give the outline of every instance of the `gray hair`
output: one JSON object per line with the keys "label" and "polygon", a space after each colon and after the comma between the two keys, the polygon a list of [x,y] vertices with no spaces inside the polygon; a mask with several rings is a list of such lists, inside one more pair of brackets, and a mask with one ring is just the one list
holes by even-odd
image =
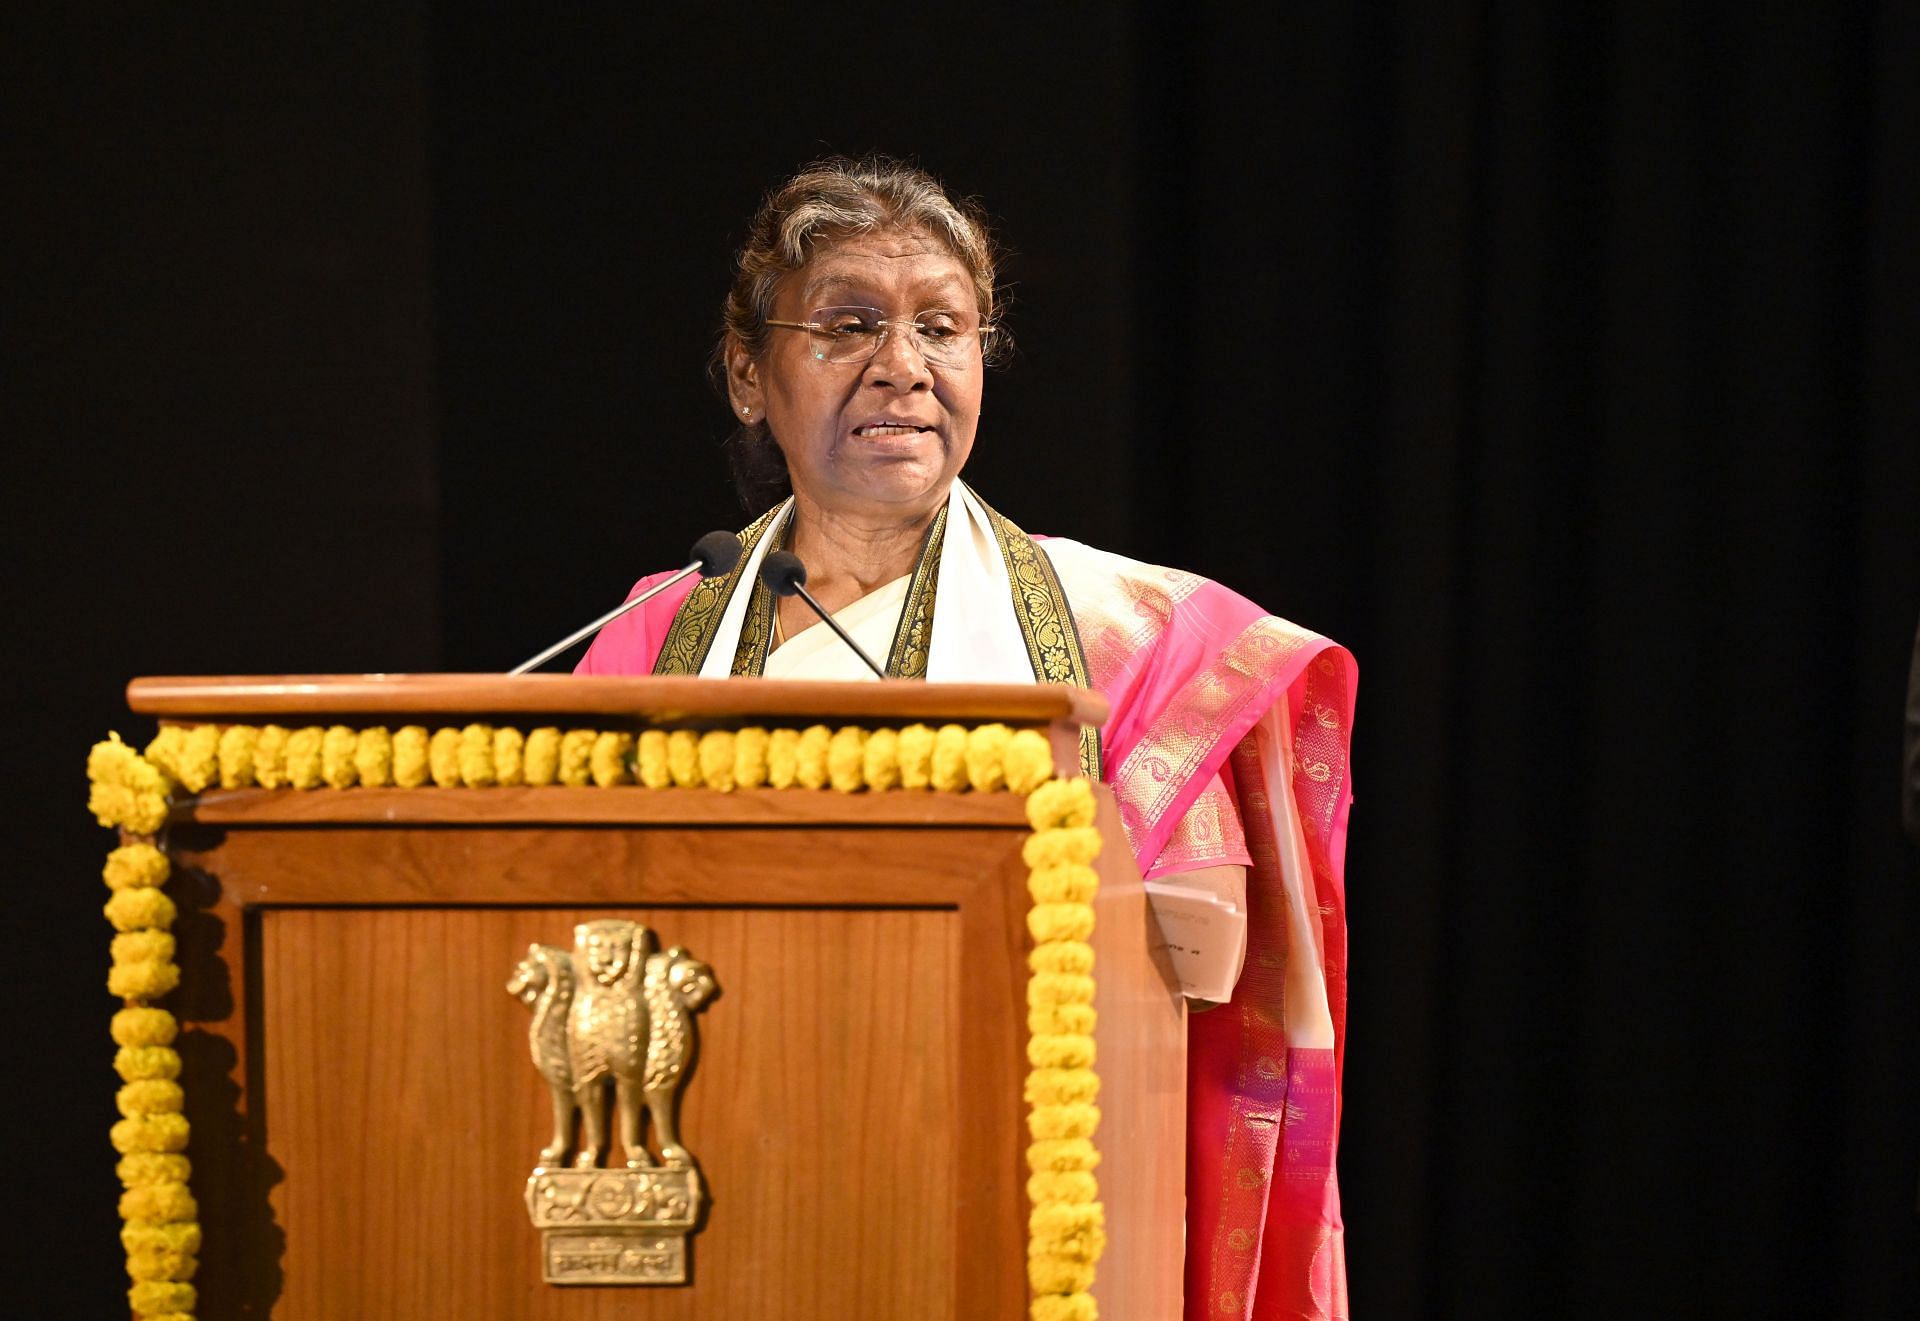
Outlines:
{"label": "gray hair", "polygon": [[[858,234],[897,229],[922,233],[944,245],[972,277],[983,326],[992,327],[1001,300],[996,281],[998,253],[983,210],[972,199],[953,200],[935,177],[907,163],[878,155],[859,158],[831,157],[813,162],[765,196],[750,225],[746,240],[736,256],[733,281],[723,308],[724,330],[713,356],[714,376],[724,389],[726,348],[737,341],[755,358],[765,351],[770,334],[767,324],[781,279],[805,268],[822,245]],[[749,511],[758,514],[791,492],[785,462],[764,423],[738,426],[726,445],[735,486]],[[997,328],[984,337],[983,350],[990,364],[1005,355],[1005,334]]]}

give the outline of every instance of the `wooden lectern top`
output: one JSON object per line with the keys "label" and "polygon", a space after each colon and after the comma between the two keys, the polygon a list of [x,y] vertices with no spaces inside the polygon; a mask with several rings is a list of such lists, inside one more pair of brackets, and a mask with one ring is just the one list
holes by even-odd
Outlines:
{"label": "wooden lectern top", "polygon": [[996,720],[1021,726],[1102,725],[1110,714],[1106,698],[1087,690],[1059,684],[930,683],[916,679],[863,682],[773,680],[749,677],[720,680],[689,677],[459,674],[144,677],[130,682],[126,696],[131,710],[169,720],[279,716],[487,714],[614,716],[649,724],[704,722],[724,724],[771,718],[939,723]]}

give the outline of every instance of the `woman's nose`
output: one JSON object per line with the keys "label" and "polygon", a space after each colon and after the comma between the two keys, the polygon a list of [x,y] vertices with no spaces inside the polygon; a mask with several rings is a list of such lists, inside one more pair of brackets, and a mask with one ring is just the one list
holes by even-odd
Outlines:
{"label": "woman's nose", "polygon": [[932,375],[912,327],[889,324],[884,329],[883,338],[868,365],[868,383],[900,389],[932,388]]}

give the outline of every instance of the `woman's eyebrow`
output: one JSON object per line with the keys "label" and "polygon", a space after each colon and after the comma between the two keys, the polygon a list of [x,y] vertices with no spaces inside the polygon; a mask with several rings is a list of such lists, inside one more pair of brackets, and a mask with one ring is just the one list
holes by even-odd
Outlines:
{"label": "woman's eyebrow", "polygon": [[[863,298],[876,298],[880,296],[869,281],[830,272],[808,282],[804,288],[805,297],[809,302],[827,295],[841,296],[851,293]],[[913,287],[916,299],[935,294],[945,297],[966,287],[964,282],[956,276],[945,275],[927,284]]]}
{"label": "woman's eyebrow", "polygon": [[854,290],[863,290],[864,286],[859,282],[844,276],[829,274],[809,281],[805,287],[805,291],[810,298],[829,293],[838,293]]}

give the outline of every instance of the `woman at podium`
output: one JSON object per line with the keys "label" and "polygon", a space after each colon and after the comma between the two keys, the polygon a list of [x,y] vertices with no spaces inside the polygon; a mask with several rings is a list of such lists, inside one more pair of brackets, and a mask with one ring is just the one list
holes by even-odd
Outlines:
{"label": "woman at podium", "polygon": [[597,637],[577,672],[866,678],[868,664],[794,595],[775,596],[759,571],[775,551],[800,557],[812,596],[887,675],[936,681],[1081,683],[1110,699],[1112,718],[1082,743],[1084,767],[1113,786],[1129,841],[1164,922],[1180,921],[1205,957],[1191,966],[1189,993],[1217,1004],[1190,1019],[1186,1310],[1189,1318],[1345,1317],[1347,1309],[1335,1158],[1346,997],[1343,868],[1354,664],[1345,650],[1192,573],[1144,564],[1064,538],[1030,538],[960,480],[980,424],[984,369],[997,353],[996,251],[982,215],[920,170],[883,159],[812,164],[766,197],[737,259],[715,362],[738,426],[728,446],[736,484],[758,518],[742,532],[743,562],[730,574],[681,585],[615,621]]}

